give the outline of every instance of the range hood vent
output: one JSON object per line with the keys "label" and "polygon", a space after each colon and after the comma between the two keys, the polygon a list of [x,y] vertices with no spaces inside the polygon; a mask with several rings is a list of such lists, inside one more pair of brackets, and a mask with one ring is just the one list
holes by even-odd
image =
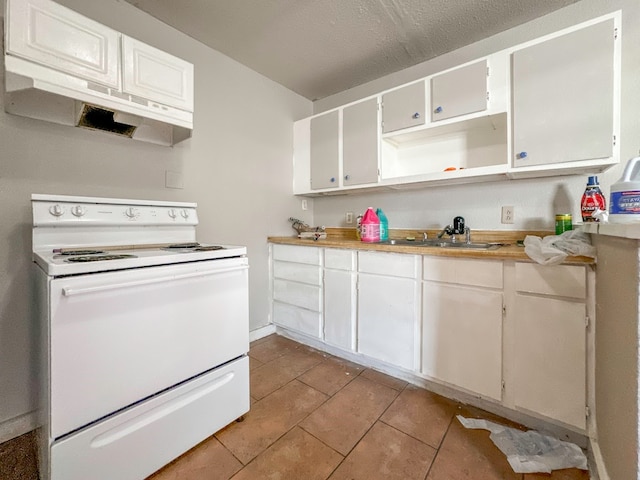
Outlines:
{"label": "range hood vent", "polygon": [[170,146],[191,137],[193,113],[150,101],[90,82],[5,53],[5,110],[11,114],[48,121],[64,125],[87,128],[156,144]]}

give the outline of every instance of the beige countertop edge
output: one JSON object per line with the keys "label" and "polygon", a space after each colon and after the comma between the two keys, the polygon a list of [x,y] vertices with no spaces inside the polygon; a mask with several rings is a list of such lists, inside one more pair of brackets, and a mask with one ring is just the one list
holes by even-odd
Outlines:
{"label": "beige countertop edge", "polygon": [[[503,260],[515,260],[533,262],[524,251],[524,247],[514,245],[504,246],[494,250],[463,250],[438,247],[412,246],[366,243],[356,240],[327,238],[319,240],[305,239],[300,239],[296,237],[268,237],[268,242],[278,244],[325,247],[330,248],[343,248],[347,249],[376,251],[394,253],[401,253],[462,258],[496,259]],[[595,259],[588,257],[576,256],[567,258],[564,264],[595,264]]]}

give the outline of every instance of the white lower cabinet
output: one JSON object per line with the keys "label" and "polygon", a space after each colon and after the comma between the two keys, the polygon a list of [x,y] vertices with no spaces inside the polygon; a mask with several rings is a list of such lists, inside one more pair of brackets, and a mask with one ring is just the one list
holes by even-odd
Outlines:
{"label": "white lower cabinet", "polygon": [[586,428],[586,390],[587,386],[586,351],[587,339],[586,272],[583,266],[543,266],[531,264],[516,263],[516,290],[513,317],[515,337],[514,380],[513,392],[515,406],[582,429]]}
{"label": "white lower cabinet", "polygon": [[324,276],[324,339],[326,343],[351,351],[355,350],[356,337],[355,333],[356,305],[356,288],[357,274],[355,269],[356,255],[353,250],[325,249],[324,254],[325,265]]}
{"label": "white lower cabinet", "polygon": [[587,393],[593,377],[589,372],[593,335],[587,328],[587,316],[593,316],[594,301],[587,292],[594,292],[594,276],[587,266],[573,265],[544,266],[526,262],[445,257],[274,244],[272,248],[272,310],[274,323],[292,332],[315,338],[346,353],[357,354],[412,372],[416,375],[568,428],[586,431],[586,408],[590,403]]}
{"label": "white lower cabinet", "polygon": [[503,299],[502,262],[435,257],[423,257],[422,318],[422,373],[430,377],[495,400],[501,400],[502,384],[502,337]]}
{"label": "white lower cabinet", "polygon": [[273,323],[318,338],[322,338],[322,272],[320,255],[322,250],[317,247],[312,247],[281,245],[272,245],[272,307]]}
{"label": "white lower cabinet", "polygon": [[358,352],[408,370],[413,370],[417,368],[415,344],[418,330],[420,299],[418,278],[419,256],[399,254],[370,252],[358,252]]}

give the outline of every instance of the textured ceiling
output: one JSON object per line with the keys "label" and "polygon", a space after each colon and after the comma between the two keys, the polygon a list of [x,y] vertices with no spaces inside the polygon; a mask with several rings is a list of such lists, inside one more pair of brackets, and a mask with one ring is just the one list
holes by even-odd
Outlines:
{"label": "textured ceiling", "polygon": [[425,61],[564,7],[579,0],[125,0],[131,4],[222,53],[311,100],[317,100]]}

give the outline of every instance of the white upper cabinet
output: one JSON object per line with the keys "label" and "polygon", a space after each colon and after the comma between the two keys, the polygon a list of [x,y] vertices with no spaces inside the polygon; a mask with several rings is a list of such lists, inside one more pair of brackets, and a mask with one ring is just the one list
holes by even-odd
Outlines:
{"label": "white upper cabinet", "polygon": [[425,82],[421,81],[386,93],[382,97],[383,127],[383,133],[390,132],[425,124]]}
{"label": "white upper cabinet", "polygon": [[613,17],[606,20],[516,51],[512,55],[513,81],[514,167],[525,167],[537,165],[609,158],[613,157],[614,129],[614,83],[615,75],[614,48],[616,40],[616,30]]}
{"label": "white upper cabinet", "polygon": [[343,111],[343,186],[377,183],[378,179],[379,138],[378,133],[378,102],[376,97],[345,107]]}
{"label": "white upper cabinet", "polygon": [[432,77],[431,82],[431,121],[434,122],[476,112],[487,110],[487,59]]}
{"label": "white upper cabinet", "polygon": [[77,77],[118,89],[120,85],[119,33],[49,0],[7,0],[7,17],[5,22],[6,34],[6,51],[11,54]]}
{"label": "white upper cabinet", "polygon": [[127,93],[187,111],[193,111],[194,95],[194,69],[193,64],[124,35],[122,35],[122,48],[124,65],[123,78],[123,90]]}
{"label": "white upper cabinet", "polygon": [[337,188],[339,185],[339,163],[340,159],[339,138],[339,112],[337,110],[311,119],[310,126],[310,185],[312,190],[331,188]]}

